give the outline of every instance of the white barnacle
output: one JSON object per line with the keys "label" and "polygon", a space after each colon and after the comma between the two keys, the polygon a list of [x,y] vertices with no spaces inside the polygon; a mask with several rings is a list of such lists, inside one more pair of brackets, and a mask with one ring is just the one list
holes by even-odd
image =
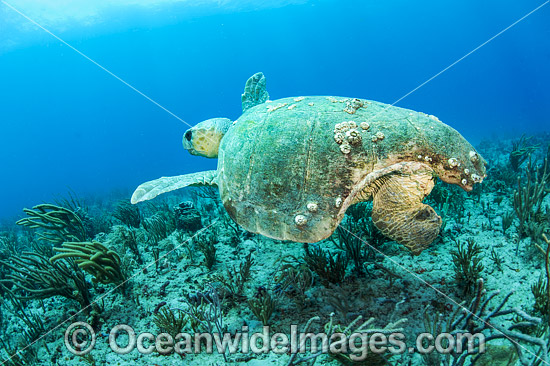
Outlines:
{"label": "white barnacle", "polygon": [[466,185],[468,183],[467,179],[462,179],[461,183],[463,184],[461,185]]}
{"label": "white barnacle", "polygon": [[289,106],[288,105],[287,109],[290,110],[294,109],[296,106],[296,104],[293,104]]}
{"label": "white barnacle", "polygon": [[417,157],[420,161],[423,157],[422,156],[422,155],[419,154]]}
{"label": "white barnacle", "polygon": [[351,151],[351,146],[347,143],[343,143],[340,145],[340,149],[343,154],[349,154]]}
{"label": "white barnacle", "polygon": [[454,168],[458,166],[459,164],[458,160],[455,158],[450,158],[449,160],[448,158],[448,163],[451,168]]}
{"label": "white barnacle", "polygon": [[378,140],[383,140],[385,137],[384,133],[380,131],[376,133],[376,136]]}
{"label": "white barnacle", "polygon": [[464,172],[467,176],[468,175],[470,174],[470,170],[466,168],[465,170],[464,168]]}
{"label": "white barnacle", "polygon": [[301,96],[302,97],[298,97],[294,98],[295,103],[296,102],[299,102],[305,99],[305,97]]}
{"label": "white barnacle", "polygon": [[312,212],[317,212],[318,208],[318,207],[317,203],[311,202],[307,204],[307,207],[308,211],[314,213]]}
{"label": "white barnacle", "polygon": [[341,197],[337,197],[335,200],[335,207],[338,208],[342,206],[343,201]]}
{"label": "white barnacle", "polygon": [[361,122],[360,125],[361,129],[365,130],[365,131],[369,129],[370,127],[369,123],[367,122]]}
{"label": "white barnacle", "polygon": [[362,138],[361,134],[355,129],[351,129],[346,132],[346,136],[347,140],[350,144],[356,144],[361,142]]}
{"label": "white barnacle", "polygon": [[355,129],[357,126],[356,122],[354,121],[348,121],[348,127],[352,129]]}
{"label": "white barnacle", "polygon": [[308,103],[308,106],[314,106],[314,104],[315,103],[312,102]]}
{"label": "white barnacle", "polygon": [[298,226],[305,226],[307,223],[307,218],[303,215],[300,214],[295,216],[295,224]]}
{"label": "white barnacle", "polygon": [[372,135],[371,140],[372,142],[376,142],[378,139],[376,135]]}
{"label": "white barnacle", "polygon": [[341,144],[343,143],[345,136],[343,133],[339,132],[336,132],[334,136],[334,141],[335,139],[336,143]]}
{"label": "white barnacle", "polygon": [[481,182],[482,178],[478,175],[476,174],[472,174],[471,177],[474,183],[478,183]]}
{"label": "white barnacle", "polygon": [[470,161],[474,162],[474,163],[478,161],[479,160],[479,156],[476,152],[472,150],[472,151],[469,152],[469,155]]}
{"label": "white barnacle", "polygon": [[425,156],[424,159],[426,162],[431,162],[432,160],[432,158],[428,156]]}
{"label": "white barnacle", "polygon": [[349,107],[344,108],[343,111],[349,114],[354,114],[356,113],[356,109],[352,108],[348,106]]}

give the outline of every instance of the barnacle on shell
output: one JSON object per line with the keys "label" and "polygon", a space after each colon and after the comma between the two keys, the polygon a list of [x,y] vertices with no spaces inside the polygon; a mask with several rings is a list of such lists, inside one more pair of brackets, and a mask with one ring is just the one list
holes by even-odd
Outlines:
{"label": "barnacle on shell", "polygon": [[340,148],[341,152],[345,154],[349,154],[351,151],[351,145],[350,145],[347,143],[342,143],[340,146]]}
{"label": "barnacle on shell", "polygon": [[307,207],[308,211],[313,212],[317,212],[318,208],[318,207],[317,203],[313,202],[311,202],[307,204]]}
{"label": "barnacle on shell", "polygon": [[334,136],[334,141],[335,139],[336,143],[341,144],[343,143],[345,136],[344,134],[340,132],[336,132]]}
{"label": "barnacle on shell", "polygon": [[457,167],[459,164],[458,160],[455,158],[450,158],[449,160],[448,158],[448,163],[451,168]]}
{"label": "barnacle on shell", "polygon": [[472,180],[474,183],[478,183],[482,181],[482,179],[479,175],[475,174],[472,174],[471,176]]}
{"label": "barnacle on shell", "polygon": [[295,216],[295,224],[298,226],[303,226],[307,224],[307,218],[303,215],[300,214]]}
{"label": "barnacle on shell", "polygon": [[357,144],[361,142],[362,138],[360,132],[355,129],[351,129],[346,132],[346,136],[347,140],[350,144]]}

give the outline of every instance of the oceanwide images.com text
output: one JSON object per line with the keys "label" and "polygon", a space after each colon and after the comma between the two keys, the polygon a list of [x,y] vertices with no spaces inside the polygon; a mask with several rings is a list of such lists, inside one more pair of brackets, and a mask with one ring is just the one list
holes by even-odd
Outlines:
{"label": "oceanwide images.com text", "polygon": [[[370,353],[381,354],[388,353],[397,354],[418,352],[424,354],[436,352],[443,354],[454,352],[462,353],[465,349],[468,353],[485,351],[485,339],[483,334],[458,333],[454,334],[446,333],[435,335],[426,332],[418,335],[413,346],[407,348],[406,338],[403,333],[364,332],[347,334],[341,333],[304,333],[298,331],[298,325],[291,325],[289,334],[271,331],[269,326],[264,326],[262,332],[250,333],[247,326],[243,326],[240,332],[228,333],[180,333],[174,336],[167,333],[153,334],[149,332],[137,333],[131,326],[122,324],[112,328],[108,337],[109,348],[115,353],[126,354],[135,350],[143,354],[150,354],[154,352],[161,354],[217,353],[221,354],[252,353],[258,354],[272,352],[276,354],[311,353],[340,353],[348,355],[352,361],[363,361]],[[64,342],[68,350],[76,355],[84,355],[90,353],[96,345],[97,338],[93,329],[88,323],[78,322],[70,325],[65,332]]]}

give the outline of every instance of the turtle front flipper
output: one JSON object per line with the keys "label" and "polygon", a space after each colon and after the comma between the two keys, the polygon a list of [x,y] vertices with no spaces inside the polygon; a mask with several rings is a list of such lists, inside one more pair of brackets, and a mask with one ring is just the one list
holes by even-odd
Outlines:
{"label": "turtle front flipper", "polygon": [[216,181],[217,173],[216,169],[189,174],[170,177],[164,177],[141,184],[134,192],[131,198],[131,203],[133,204],[152,199],[161,194],[186,187],[191,186],[217,185]]}
{"label": "turtle front flipper", "polygon": [[432,189],[434,184],[432,175],[428,172],[418,174],[408,175],[395,174],[382,177],[379,182],[379,186],[373,197],[372,219],[375,226],[386,236],[406,246],[414,255],[418,255],[434,241],[438,235],[442,221],[432,207],[421,202]]}
{"label": "turtle front flipper", "polygon": [[243,112],[250,108],[263,103],[269,99],[269,95],[266,89],[266,81],[265,77],[262,72],[258,72],[249,78],[246,83],[244,92],[242,95],[242,108]]}

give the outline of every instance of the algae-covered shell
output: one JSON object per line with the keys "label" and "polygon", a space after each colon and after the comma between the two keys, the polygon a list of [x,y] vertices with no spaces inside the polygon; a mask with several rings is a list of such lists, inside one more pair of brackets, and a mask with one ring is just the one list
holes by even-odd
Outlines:
{"label": "algae-covered shell", "polygon": [[[471,190],[472,184],[481,181],[485,175],[484,161],[475,150],[456,130],[425,114],[372,101],[335,97],[305,97],[303,102],[297,103],[293,109],[281,108],[267,108],[265,103],[248,109],[225,135],[220,146],[218,166],[218,183],[223,204],[232,218],[247,230],[280,239],[301,242],[315,242],[330,236],[340,222],[349,206],[361,200],[371,199],[375,183],[379,178],[406,170],[411,174],[422,170],[422,194],[428,194],[432,187],[425,181],[425,177],[439,176],[443,181],[459,185],[466,190]],[[353,143],[342,154],[340,138],[353,128]],[[308,202],[316,202],[317,212],[305,220],[304,209]],[[294,98],[285,98],[271,102],[275,106],[294,103]],[[467,179],[464,168],[475,174],[475,179]],[[462,162],[460,166],[449,164],[450,159]],[[418,162],[418,156],[430,157]],[[375,144],[370,140],[373,135],[377,137]],[[343,204],[334,205],[339,198]],[[354,111],[350,115],[350,105]]]}

